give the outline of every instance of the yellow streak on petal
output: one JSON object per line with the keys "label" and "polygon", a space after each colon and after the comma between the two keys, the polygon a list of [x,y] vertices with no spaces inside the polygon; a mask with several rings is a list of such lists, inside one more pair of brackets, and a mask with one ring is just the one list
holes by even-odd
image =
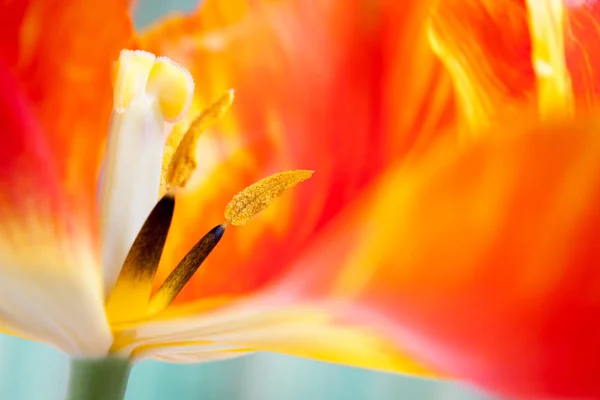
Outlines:
{"label": "yellow streak on petal", "polygon": [[538,109],[542,119],[566,117],[573,114],[574,107],[570,76],[566,64],[564,46],[564,5],[562,0],[527,0],[529,15],[529,23],[532,36],[532,62],[537,79],[538,93]]}
{"label": "yellow streak on petal", "polygon": [[[262,310],[260,305],[254,304],[246,308],[231,308],[206,314],[191,314],[180,320],[170,320],[164,325],[160,322],[152,322],[148,325],[139,327],[136,342],[132,344],[134,358],[148,356],[140,353],[163,353],[168,359],[168,353],[185,354],[188,361],[202,361],[210,352],[211,348],[202,349],[205,340],[214,343],[212,354],[224,351],[269,351],[372,369],[400,372],[413,375],[432,376],[433,372],[414,360],[387,337],[382,334],[359,324],[338,320],[319,305],[286,307],[276,310]],[[187,350],[185,344],[190,346]]]}
{"label": "yellow streak on petal", "polygon": [[171,186],[185,187],[198,165],[197,154],[197,144],[201,134],[209,127],[220,120],[233,103],[234,97],[234,90],[229,90],[223,95],[209,106],[193,121],[181,140],[179,134],[174,132],[169,138],[165,147],[163,159],[163,181],[162,190],[168,190]]}
{"label": "yellow streak on petal", "polygon": [[194,81],[188,70],[165,57],[160,57],[155,62],[149,74],[146,86],[146,92],[157,96],[165,120],[169,122],[176,122],[182,119],[185,114],[188,110],[192,100],[194,91]]}
{"label": "yellow streak on petal", "polygon": [[135,95],[144,91],[148,77],[154,65],[156,58],[152,53],[136,50],[122,50],[116,68],[114,86],[114,109],[118,112],[123,112]]}
{"label": "yellow streak on petal", "polygon": [[385,338],[362,329],[359,327],[337,326],[331,324],[295,326],[288,330],[272,327],[275,333],[264,338],[257,336],[241,342],[240,346],[252,348],[259,350],[279,353],[321,361],[381,371],[396,372],[412,376],[429,377],[440,377],[437,373],[418,362]]}
{"label": "yellow streak on petal", "polygon": [[463,139],[469,140],[478,137],[482,129],[486,129],[499,123],[504,119],[517,117],[529,108],[537,106],[533,100],[536,80],[528,51],[530,37],[527,12],[523,4],[518,0],[481,0],[471,1],[449,0],[436,0],[430,9],[428,28],[428,36],[432,48],[446,68],[452,78],[462,127],[460,133]]}
{"label": "yellow streak on petal", "polygon": [[[457,93],[458,100],[466,123],[474,131],[489,124],[491,111],[497,101],[494,91],[482,90],[481,79],[474,79],[474,72],[471,67],[472,59],[479,59],[483,57],[483,53],[472,43],[466,44],[460,41],[462,52],[470,51],[469,55],[465,55],[456,50],[455,40],[459,39],[455,32],[458,29],[454,26],[456,18],[440,18],[433,8],[428,25],[427,36],[432,49],[443,63],[452,77],[454,88]],[[479,63],[477,66],[479,74],[487,79],[486,86],[499,86],[490,67],[485,63]],[[456,57],[456,52],[461,57]]]}
{"label": "yellow streak on petal", "polygon": [[314,171],[306,170],[298,170],[294,171],[287,171],[276,173],[249,186],[235,196],[227,205],[225,211],[225,219],[233,225],[240,226],[244,225],[254,216],[268,207],[275,199],[281,195],[288,189],[303,181],[309,179],[312,175]]}

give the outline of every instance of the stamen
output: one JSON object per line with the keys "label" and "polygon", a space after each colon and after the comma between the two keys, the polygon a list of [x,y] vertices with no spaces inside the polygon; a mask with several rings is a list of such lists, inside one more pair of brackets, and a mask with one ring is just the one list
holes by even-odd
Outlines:
{"label": "stamen", "polygon": [[233,225],[241,226],[244,225],[257,214],[267,208],[275,199],[281,195],[288,189],[303,181],[309,179],[312,175],[314,171],[306,170],[298,170],[296,171],[287,171],[276,173],[249,186],[235,196],[228,204],[225,210],[225,218]]}
{"label": "stamen", "polygon": [[[152,289],[153,283],[173,216],[175,199],[171,194],[167,194],[157,203],[145,222],[135,240],[128,254],[115,285],[107,301],[106,310],[109,320],[113,323],[131,320],[144,315]],[[127,307],[122,306],[127,303]]]}
{"label": "stamen", "polygon": [[165,148],[165,159],[163,163],[163,167],[167,191],[171,186],[184,187],[197,167],[198,163],[197,158],[197,146],[198,140],[202,132],[221,119],[233,102],[234,96],[234,90],[229,90],[206,109],[192,122],[171,158],[167,158],[170,149]]}
{"label": "stamen", "polygon": [[187,254],[167,278],[155,294],[150,300],[147,313],[152,314],[165,310],[168,306],[175,298],[191,278],[206,258],[212,251],[219,242],[225,231],[225,224],[217,226],[207,233]]}

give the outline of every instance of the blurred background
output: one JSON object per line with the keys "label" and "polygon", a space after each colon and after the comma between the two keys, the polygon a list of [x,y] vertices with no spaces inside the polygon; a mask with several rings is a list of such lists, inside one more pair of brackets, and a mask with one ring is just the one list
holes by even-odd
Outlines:
{"label": "blurred background", "polygon": [[[457,383],[411,378],[390,374],[363,370],[280,355],[265,353],[231,360],[195,365],[180,365],[151,361],[142,362],[134,367],[125,400],[389,400],[493,400]],[[68,375],[68,358],[60,352],[48,346],[2,335],[0,341],[0,400],[64,400]]]}
{"label": "blurred background", "polygon": [[[179,365],[148,361],[141,363],[134,368],[126,396],[126,400],[298,400],[302,399],[323,400],[339,399],[348,400],[358,399],[381,400],[387,399],[426,400],[493,400],[460,384],[452,382],[418,379],[316,362],[308,360],[273,354],[257,354],[249,357],[198,365]],[[68,373],[68,360],[66,356],[54,349],[44,345],[6,336],[0,334],[0,400],[64,400]],[[138,0],[135,21],[138,28],[143,27],[172,10],[192,10],[197,0]]]}

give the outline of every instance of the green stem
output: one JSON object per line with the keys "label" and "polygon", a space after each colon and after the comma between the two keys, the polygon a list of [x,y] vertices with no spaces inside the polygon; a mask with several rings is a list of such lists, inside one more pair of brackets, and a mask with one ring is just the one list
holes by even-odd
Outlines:
{"label": "green stem", "polygon": [[123,400],[124,398],[129,376],[131,366],[128,359],[119,357],[110,356],[105,358],[91,359],[72,359],[67,400]]}

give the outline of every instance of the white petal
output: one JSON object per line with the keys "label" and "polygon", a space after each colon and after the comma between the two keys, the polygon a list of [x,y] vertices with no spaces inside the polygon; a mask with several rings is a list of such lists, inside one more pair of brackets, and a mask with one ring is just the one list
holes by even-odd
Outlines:
{"label": "white petal", "polygon": [[[40,226],[34,241],[10,241],[0,240],[0,264],[2,268],[0,283],[0,325],[10,333],[52,344],[70,355],[91,357],[106,355],[112,342],[112,337],[104,311],[102,290],[99,281],[99,272],[91,241],[86,239],[84,230],[77,241],[69,242],[60,237],[54,237],[55,231],[42,232],[44,227]],[[15,243],[26,243],[27,248],[15,248]],[[12,231],[10,235],[14,238],[16,232]]]}

